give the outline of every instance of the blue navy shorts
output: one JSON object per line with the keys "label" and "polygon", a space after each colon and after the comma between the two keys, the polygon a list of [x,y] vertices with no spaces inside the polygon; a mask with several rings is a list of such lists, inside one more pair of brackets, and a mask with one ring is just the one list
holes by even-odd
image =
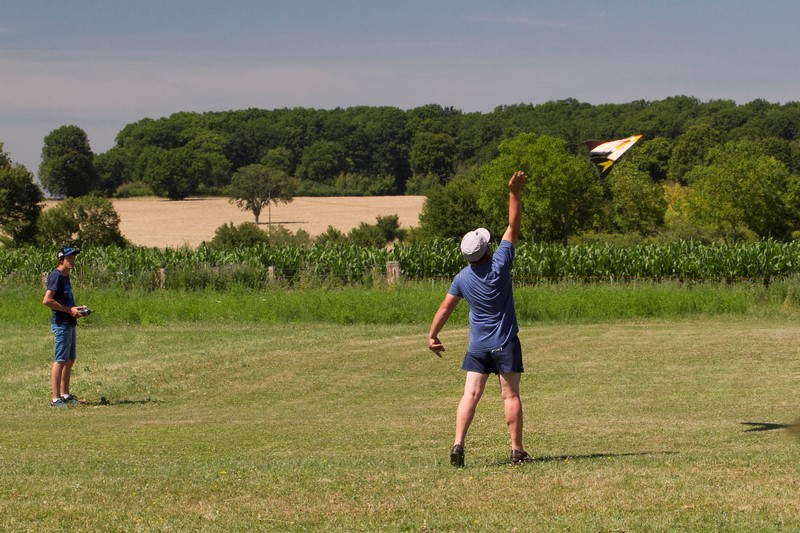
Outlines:
{"label": "blue navy shorts", "polygon": [[76,358],[76,326],[71,324],[50,324],[54,335],[54,362],[65,363]]}
{"label": "blue navy shorts", "polygon": [[466,352],[462,365],[462,370],[477,372],[483,374],[489,374],[520,373],[524,372],[522,357],[521,345],[517,335],[506,344],[494,350],[483,352]]}

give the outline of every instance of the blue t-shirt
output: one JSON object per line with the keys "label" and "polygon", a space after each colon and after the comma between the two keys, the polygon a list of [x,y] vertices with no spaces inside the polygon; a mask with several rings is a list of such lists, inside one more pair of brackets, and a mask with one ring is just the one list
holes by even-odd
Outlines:
{"label": "blue t-shirt", "polygon": [[[54,299],[60,304],[70,308],[75,306],[75,303],[69,276],[64,274],[56,268],[49,275],[47,281],[46,290],[54,292]],[[52,310],[52,314],[51,323],[59,325],[66,324],[77,325],[77,320],[68,313]]]}
{"label": "blue t-shirt", "polygon": [[448,293],[463,298],[469,306],[469,352],[484,352],[493,350],[504,345],[519,333],[512,290],[511,268],[515,250],[511,242],[503,240],[493,254],[491,260],[479,265],[468,265],[455,276]]}

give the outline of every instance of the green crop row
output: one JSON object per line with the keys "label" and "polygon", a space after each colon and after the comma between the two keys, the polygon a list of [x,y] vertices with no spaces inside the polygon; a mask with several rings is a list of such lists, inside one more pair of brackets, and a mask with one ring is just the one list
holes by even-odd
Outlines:
{"label": "green crop row", "polygon": [[657,245],[650,244],[631,247],[616,247],[604,245],[574,246],[570,247],[546,245],[534,246],[520,246],[515,261],[515,275],[530,282],[575,280],[598,281],[633,280],[720,281],[730,282],[743,281],[759,281],[768,283],[775,278],[787,277],[800,272],[800,242],[781,243],[772,241],[754,243],[705,245],[687,241],[681,241],[669,244]]}
{"label": "green crop row", "polygon": [[[465,265],[456,241],[439,241],[427,244],[399,244],[390,249],[327,244],[320,246],[275,248],[266,245],[222,251],[202,247],[195,249],[118,248],[114,247],[85,249],[80,255],[75,274],[84,286],[114,286],[148,288],[221,289],[234,286],[258,288],[274,282],[299,287],[305,284],[368,285],[384,278],[387,261],[398,261],[403,279],[421,280],[450,278]],[[800,273],[800,242],[780,243],[771,241],[754,243],[704,245],[687,241],[668,244],[621,247],[606,245],[582,245],[570,246],[522,243],[518,246],[514,267],[515,281],[523,284],[554,283],[566,281],[607,282],[645,280],[649,281],[718,282],[756,281],[766,283]],[[0,249],[0,271],[4,283],[33,284],[40,282],[42,272],[47,272],[55,266],[55,251],[47,248]]]}

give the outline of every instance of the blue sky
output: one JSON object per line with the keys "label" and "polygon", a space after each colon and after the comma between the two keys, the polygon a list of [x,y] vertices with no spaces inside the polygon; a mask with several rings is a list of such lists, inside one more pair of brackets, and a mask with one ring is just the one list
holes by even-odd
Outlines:
{"label": "blue sky", "polygon": [[796,0],[593,1],[585,0],[518,1],[394,0],[290,1],[210,0],[0,0],[0,141],[13,160],[37,173],[44,136],[61,125],[74,124],[84,129],[96,154],[110,149],[118,132],[127,124],[146,117],[157,118],[181,111],[222,111],[231,109],[301,107],[327,108],[382,104],[407,109],[431,103],[485,113],[500,105],[574,98],[594,104],[655,100],[677,95],[693,96],[702,100],[729,99],[741,104],[759,98],[778,103],[800,100],[800,3]]}

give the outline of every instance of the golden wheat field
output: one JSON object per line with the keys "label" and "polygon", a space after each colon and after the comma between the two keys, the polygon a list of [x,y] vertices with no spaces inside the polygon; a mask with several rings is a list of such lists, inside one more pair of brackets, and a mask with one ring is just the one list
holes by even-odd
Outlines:
{"label": "golden wheat field", "polygon": [[[181,201],[174,201],[158,198],[113,199],[113,205],[121,219],[120,230],[129,241],[137,245],[160,247],[195,247],[203,241],[211,240],[219,226],[228,223],[254,222],[253,212],[240,210],[226,198],[193,198]],[[425,196],[384,196],[380,197],[299,197],[289,204],[272,205],[269,212],[265,207],[260,216],[261,227],[266,228],[269,221],[274,225],[280,224],[293,232],[302,229],[315,236],[325,232],[329,225],[346,233],[363,222],[373,224],[378,216],[398,215],[401,227],[406,228],[417,226],[419,214],[425,200]]]}

